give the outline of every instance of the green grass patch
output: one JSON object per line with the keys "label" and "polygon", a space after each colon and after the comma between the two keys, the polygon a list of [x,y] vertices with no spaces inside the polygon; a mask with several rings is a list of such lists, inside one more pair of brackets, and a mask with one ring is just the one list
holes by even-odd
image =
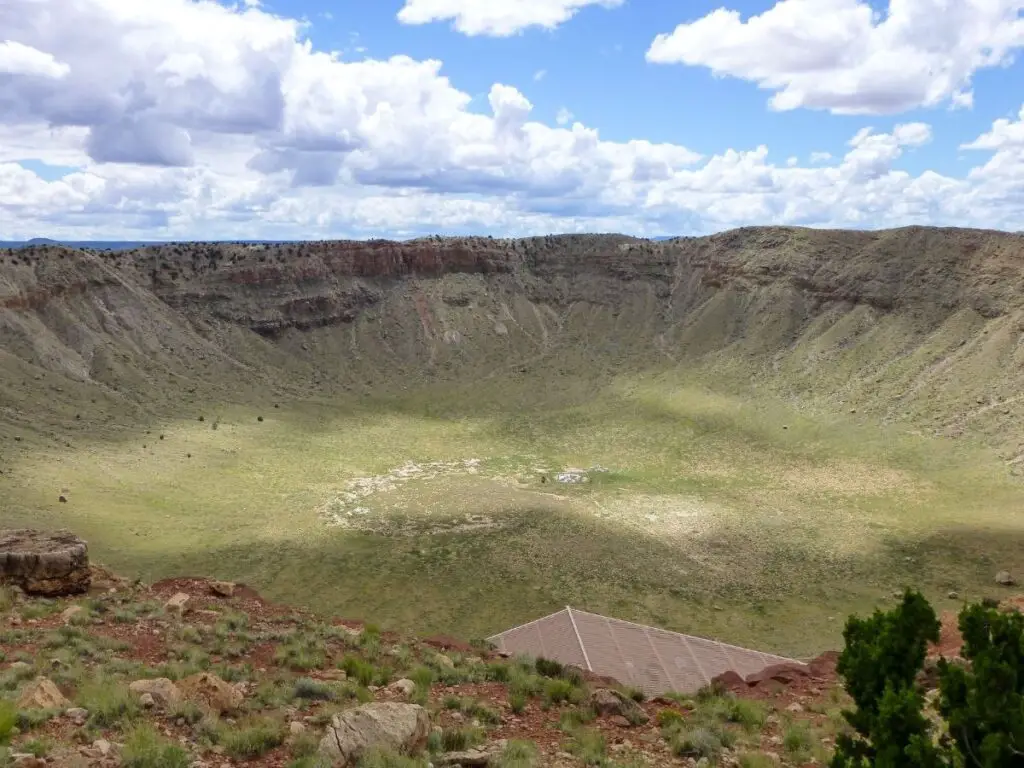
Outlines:
{"label": "green grass patch", "polygon": [[162,737],[153,726],[147,724],[133,727],[128,733],[123,746],[121,761],[122,768],[188,768],[190,761],[188,754],[181,746]]}

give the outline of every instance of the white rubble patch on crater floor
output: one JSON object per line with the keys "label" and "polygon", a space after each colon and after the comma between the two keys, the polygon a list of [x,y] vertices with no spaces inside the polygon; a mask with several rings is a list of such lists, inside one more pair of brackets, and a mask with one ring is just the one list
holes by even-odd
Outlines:
{"label": "white rubble patch on crater floor", "polygon": [[356,519],[370,514],[371,510],[365,503],[372,497],[378,494],[392,492],[408,482],[416,480],[432,480],[440,477],[480,473],[482,461],[476,457],[459,461],[439,461],[420,463],[410,461],[382,475],[359,477],[348,481],[341,492],[321,506],[319,512],[329,526],[348,526]]}

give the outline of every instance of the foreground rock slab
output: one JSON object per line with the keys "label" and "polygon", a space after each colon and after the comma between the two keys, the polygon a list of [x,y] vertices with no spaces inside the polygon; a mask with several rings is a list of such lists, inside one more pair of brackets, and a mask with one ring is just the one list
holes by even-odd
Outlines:
{"label": "foreground rock slab", "polygon": [[0,583],[14,584],[29,594],[54,597],[82,593],[89,589],[91,579],[86,542],[68,530],[44,531],[32,529],[0,530]]}
{"label": "foreground rock slab", "polygon": [[367,704],[335,715],[320,744],[319,753],[335,768],[343,768],[356,765],[362,756],[372,749],[379,748],[388,749],[408,754],[418,753],[425,748],[430,731],[430,720],[427,711],[419,705],[401,703],[381,702]]}

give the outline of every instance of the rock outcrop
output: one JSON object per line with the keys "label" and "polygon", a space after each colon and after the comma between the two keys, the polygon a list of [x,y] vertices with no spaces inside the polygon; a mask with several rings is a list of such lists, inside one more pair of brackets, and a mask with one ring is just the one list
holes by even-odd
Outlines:
{"label": "rock outcrop", "polygon": [[89,589],[91,576],[86,542],[69,531],[64,530],[48,532],[31,529],[0,530],[0,583],[15,584],[27,593],[51,597],[61,596],[85,592]]}
{"label": "rock outcrop", "polygon": [[367,704],[335,715],[320,744],[319,754],[337,768],[356,765],[364,754],[375,749],[385,749],[407,754],[415,754],[425,748],[430,732],[430,719],[426,710],[419,705],[399,703],[381,702]]}

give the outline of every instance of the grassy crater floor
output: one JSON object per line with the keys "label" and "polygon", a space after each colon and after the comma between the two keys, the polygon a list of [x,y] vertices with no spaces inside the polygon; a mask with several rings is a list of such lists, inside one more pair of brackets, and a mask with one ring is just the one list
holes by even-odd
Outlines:
{"label": "grassy crater floor", "polygon": [[[478,638],[570,606],[802,658],[839,645],[843,621],[852,611],[866,612],[909,584],[942,601],[950,590],[972,599],[996,593],[995,571],[1019,568],[1024,526],[1024,489],[995,455],[964,440],[946,441],[883,428],[854,413],[822,416],[773,400],[737,399],[687,385],[676,376],[654,375],[617,378],[599,386],[558,379],[530,386],[489,383],[384,397],[198,407],[187,417],[136,426],[99,439],[80,435],[59,451],[26,441],[0,477],[4,526],[70,527],[89,541],[94,559],[143,580],[192,575],[246,582],[269,598],[403,630]],[[555,475],[566,467],[588,470],[586,484],[559,484]]]}

